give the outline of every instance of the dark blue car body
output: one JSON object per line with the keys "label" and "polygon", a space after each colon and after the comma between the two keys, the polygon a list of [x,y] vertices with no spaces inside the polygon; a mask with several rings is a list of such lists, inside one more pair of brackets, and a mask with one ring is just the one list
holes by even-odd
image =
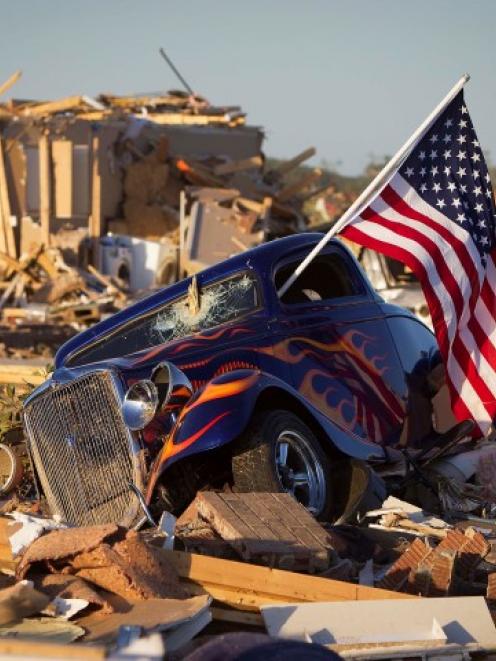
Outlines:
{"label": "dark blue car body", "polygon": [[[149,378],[153,370],[164,361],[172,363],[188,377],[194,390],[190,399],[176,416],[159,415],[142,431],[132,433],[134,453],[146,451],[139,481],[150,503],[158,480],[167,481],[167,472],[174,463],[188,461],[192,456],[231,446],[246,429],[259,407],[275,406],[298,413],[315,429],[321,443],[345,456],[367,461],[385,459],[385,448],[398,446],[409,404],[414,376],[428,371],[438,350],[433,333],[407,311],[385,303],[374,291],[351,252],[340,241],[332,240],[281,301],[276,291],[322,235],[308,233],[277,240],[231,258],[198,274],[199,312],[187,296],[192,280],[182,281],[156,293],[88,329],[65,343],[57,353],[52,380],[34,393],[26,405],[28,410],[43,393],[96,371],[111,371],[119,385],[119,397],[135,382]],[[40,449],[34,463],[38,470],[45,460]]]}

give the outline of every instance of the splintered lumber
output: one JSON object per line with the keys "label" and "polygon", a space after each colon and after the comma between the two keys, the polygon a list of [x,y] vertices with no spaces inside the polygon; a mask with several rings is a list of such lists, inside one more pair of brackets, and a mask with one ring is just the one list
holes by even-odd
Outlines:
{"label": "splintered lumber", "polygon": [[19,558],[14,558],[10,541],[11,537],[22,528],[22,524],[9,517],[4,516],[0,516],[0,569],[4,571],[11,572],[15,570],[19,562]]}
{"label": "splintered lumber", "polygon": [[94,263],[98,263],[97,255],[100,237],[102,233],[102,192],[100,166],[100,139],[98,135],[94,135],[92,141],[92,183],[91,212],[89,232],[92,240],[93,248],[93,259]]}
{"label": "splintered lumber", "polygon": [[86,107],[87,105],[84,100],[84,96],[71,96],[58,100],[32,105],[23,109],[23,114],[28,115],[42,116],[44,115],[67,111],[76,109],[81,106]]}
{"label": "splintered lumber", "polygon": [[11,210],[5,169],[4,154],[4,147],[3,140],[0,136],[0,203],[1,211],[0,216],[2,224],[2,229],[4,237],[5,250],[10,257],[16,258],[16,249],[14,233],[11,221]]}
{"label": "splintered lumber", "polygon": [[329,579],[244,563],[184,552],[162,550],[163,555],[175,568],[181,578],[191,584],[196,584],[211,594],[215,600],[240,610],[257,611],[261,605],[269,603],[291,602],[336,601],[418,598],[410,595]]}
{"label": "splintered lumber", "polygon": [[195,162],[189,162],[183,159],[176,160],[176,166],[180,172],[182,172],[192,183],[204,186],[208,186],[224,188],[224,181],[221,179],[211,174],[209,170],[200,164]]}
{"label": "splintered lumber", "polygon": [[159,124],[182,125],[204,125],[213,124],[226,125],[231,127],[244,125],[246,120],[244,116],[240,116],[233,118],[227,115],[189,114],[174,112],[172,113],[148,113],[147,117],[149,120]]}
{"label": "splintered lumber", "polygon": [[109,94],[102,94],[98,97],[104,104],[115,107],[132,109],[138,107],[158,106],[162,105],[184,107],[188,105],[188,98],[183,96],[175,96],[171,95],[159,96],[117,96]]}
{"label": "splintered lumber", "polygon": [[114,295],[118,298],[122,300],[127,300],[126,294],[115,285],[113,283],[109,277],[102,274],[93,266],[90,264],[88,264],[87,268],[90,273],[103,285]]}
{"label": "splintered lumber", "polygon": [[37,358],[28,360],[22,359],[4,359],[0,360],[0,384],[24,385],[29,384],[38,385],[42,383],[46,380],[46,376],[42,373],[46,367],[46,360]]}
{"label": "splintered lumber", "polygon": [[283,202],[288,200],[293,197],[299,192],[322,177],[322,172],[320,168],[316,168],[298,180],[284,187],[277,195],[277,201]]}
{"label": "splintered lumber", "polygon": [[261,168],[263,164],[263,160],[262,157],[257,155],[252,157],[221,164],[215,167],[213,171],[215,175],[223,175],[230,174],[251,169]]}
{"label": "splintered lumber", "polygon": [[36,638],[32,640],[12,637],[0,637],[0,656],[3,658],[48,659],[52,660],[57,659],[80,661],[84,660],[95,661],[104,660],[107,656],[107,649],[103,646],[86,645],[75,643],[66,644],[53,642],[46,642]]}
{"label": "splintered lumber", "polygon": [[271,175],[277,174],[277,176],[281,177],[296,168],[302,163],[312,157],[316,154],[316,150],[314,147],[310,147],[302,152],[291,159],[282,163],[266,174]]}
{"label": "splintered lumber", "polygon": [[39,213],[40,217],[41,233],[43,243],[47,248],[50,244],[50,223],[51,201],[51,174],[50,151],[50,144],[48,136],[44,134],[39,138],[39,192],[40,196]]}
{"label": "splintered lumber", "polygon": [[4,83],[0,85],[0,96],[2,95],[12,87],[22,75],[22,70],[18,70],[8,78]]}

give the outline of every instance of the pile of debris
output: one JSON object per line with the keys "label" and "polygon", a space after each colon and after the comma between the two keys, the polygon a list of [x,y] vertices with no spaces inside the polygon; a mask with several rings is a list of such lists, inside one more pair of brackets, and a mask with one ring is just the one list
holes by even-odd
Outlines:
{"label": "pile of debris", "polygon": [[[322,190],[317,186],[322,174],[317,168],[294,180],[291,175],[303,162],[315,154],[315,148],[310,148],[274,169],[266,169],[262,155],[236,160],[220,156],[208,156],[201,158],[177,157],[169,153],[169,143],[166,137],[161,137],[156,144],[150,142],[139,149],[133,141],[125,140],[119,152],[124,171],[124,220],[109,221],[108,228],[113,234],[130,235],[159,242],[164,236],[181,248],[179,273],[162,273],[161,281],[169,282],[179,275],[189,275],[241,251],[248,249],[266,240],[304,230],[307,223],[302,209],[305,201]],[[146,136],[141,134],[140,139],[146,143]]]}
{"label": "pile of debris", "polygon": [[[300,231],[308,225],[304,205],[307,200],[325,190],[320,168],[299,167],[316,154],[311,147],[287,162],[268,168],[261,148],[264,135],[260,127],[246,125],[245,115],[238,106],[214,106],[197,95],[174,92],[163,94],[125,97],[105,93],[98,97],[76,96],[54,101],[10,100],[0,105],[0,251],[14,258],[27,253],[32,242],[61,249],[68,263],[81,266],[91,263],[102,273],[126,279],[132,290],[167,284],[268,239]],[[19,79],[19,71],[0,87],[1,95]]]}
{"label": "pile of debris", "polygon": [[122,308],[127,303],[127,296],[119,284],[102,275],[89,264],[87,270],[71,267],[66,264],[59,250],[34,244],[29,252],[18,260],[0,252],[0,356],[7,358],[26,358],[34,355],[50,358],[63,341],[67,340],[81,329]]}
{"label": "pile of debris", "polygon": [[[496,603],[496,557],[492,549],[496,539],[496,526],[487,523],[483,531],[466,522],[451,525],[404,502],[389,498],[382,510],[370,512],[366,518],[381,523],[362,527],[321,525],[288,494],[245,494],[202,492],[178,520],[165,513],[159,525],[139,532],[108,523],[72,529],[53,519],[17,512],[0,518],[0,653],[37,652],[37,657],[56,654],[85,659],[85,650],[99,650],[100,658],[124,658],[132,651],[147,659],[161,658],[165,651],[174,658],[197,659],[213,648],[219,655],[228,641],[232,660],[245,648],[262,655],[264,646],[285,645],[302,659],[313,652],[308,644],[318,645],[317,651],[332,650],[344,658],[438,658],[449,654],[451,658],[464,659],[496,650],[496,630],[491,615]],[[378,541],[378,529],[396,540]],[[408,545],[403,535],[417,535]]]}

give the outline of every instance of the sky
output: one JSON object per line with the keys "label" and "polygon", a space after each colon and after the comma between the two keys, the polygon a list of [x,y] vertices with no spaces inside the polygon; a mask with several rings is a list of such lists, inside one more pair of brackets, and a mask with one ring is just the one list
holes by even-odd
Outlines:
{"label": "sky", "polygon": [[480,142],[491,160],[496,163],[496,125],[494,106],[496,95],[496,0],[239,0],[131,0],[0,0],[0,82],[18,68],[24,73],[7,97],[51,99],[77,94],[158,92],[180,87],[177,80],[157,51],[163,46],[192,88],[215,105],[241,105],[250,123],[265,128],[265,154],[285,159],[312,145],[319,151],[311,163],[326,162],[345,174],[359,174],[370,160],[394,153],[465,71],[473,77],[466,87],[466,99]]}

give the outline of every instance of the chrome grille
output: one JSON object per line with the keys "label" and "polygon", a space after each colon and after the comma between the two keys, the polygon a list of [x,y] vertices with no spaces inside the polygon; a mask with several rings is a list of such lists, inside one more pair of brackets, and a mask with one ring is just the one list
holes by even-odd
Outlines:
{"label": "chrome grille", "polygon": [[60,514],[64,521],[74,525],[114,522],[129,524],[137,513],[138,506],[136,497],[129,487],[130,481],[137,481],[137,461],[132,449],[132,438],[122,419],[118,394],[112,375],[107,371],[99,371],[88,374],[68,383],[49,388],[28,402],[24,410],[24,420],[29,442],[29,449],[44,492],[52,512]]}

